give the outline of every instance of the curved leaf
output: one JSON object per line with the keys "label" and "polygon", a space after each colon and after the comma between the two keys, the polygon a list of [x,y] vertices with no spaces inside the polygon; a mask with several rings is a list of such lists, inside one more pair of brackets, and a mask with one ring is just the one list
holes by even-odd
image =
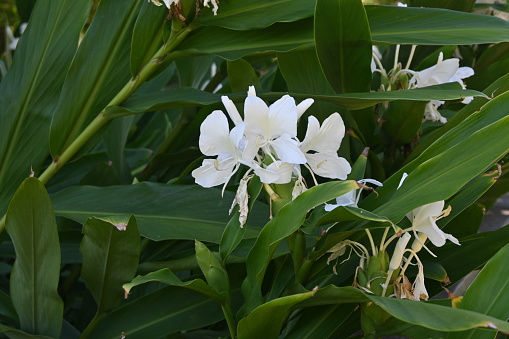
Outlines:
{"label": "curved leaf", "polygon": [[184,282],[177,277],[171,270],[166,268],[155,272],[152,272],[144,276],[138,276],[129,283],[123,285],[126,297],[130,292],[133,287],[152,281],[157,281],[171,286],[182,287],[194,291],[212,298],[220,302],[224,301],[225,295],[217,291],[202,280],[200,279],[196,279]]}
{"label": "curved leaf", "polygon": [[297,230],[302,224],[308,211],[315,207],[359,187],[356,181],[349,180],[340,182],[330,182],[313,187],[300,195],[294,200],[284,206],[270,222],[265,225],[248,255],[246,263],[247,267],[247,276],[242,285],[242,292],[246,302],[240,312],[242,314],[247,314],[260,305],[263,301],[261,287],[265,272],[274,252],[281,240],[285,238]]}

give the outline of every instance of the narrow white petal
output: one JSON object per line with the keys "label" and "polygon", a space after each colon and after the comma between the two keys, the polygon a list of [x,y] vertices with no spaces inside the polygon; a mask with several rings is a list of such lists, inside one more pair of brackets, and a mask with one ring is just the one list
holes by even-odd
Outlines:
{"label": "narrow white petal", "polygon": [[222,96],[221,99],[226,110],[235,125],[239,125],[239,124],[243,123],[243,121],[238,110],[237,109],[232,100],[231,100],[226,96]]}
{"label": "narrow white petal", "polygon": [[428,204],[425,205],[420,207],[419,209],[415,214],[415,218],[416,222],[419,222],[426,219],[430,216],[434,217],[438,217],[442,212],[444,208],[445,202],[445,201],[441,200],[443,201],[439,201]]}
{"label": "narrow white petal", "polygon": [[300,118],[305,112],[314,102],[314,100],[310,98],[309,98],[307,99],[306,99],[297,105],[298,118]]}
{"label": "narrow white petal", "polygon": [[404,173],[403,174],[399,184],[397,188],[398,190],[402,185],[404,181],[405,181],[408,176],[408,175],[406,172]]}
{"label": "narrow white petal", "polygon": [[364,184],[367,183],[373,184],[378,186],[382,186],[384,185],[380,182],[374,179],[362,179],[357,182],[362,183]]}
{"label": "narrow white petal", "polygon": [[397,243],[390,261],[389,268],[391,270],[396,270],[400,265],[407,245],[411,237],[409,233],[404,233],[399,239]]}

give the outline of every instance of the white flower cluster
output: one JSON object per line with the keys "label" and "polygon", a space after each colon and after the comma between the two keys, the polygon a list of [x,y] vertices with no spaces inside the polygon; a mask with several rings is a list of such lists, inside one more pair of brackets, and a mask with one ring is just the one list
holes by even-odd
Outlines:
{"label": "white flower cluster", "polygon": [[[242,164],[250,168],[244,178],[253,171],[264,184],[285,184],[295,180],[294,196],[305,190],[304,182],[301,173],[300,164],[306,167],[314,174],[327,178],[344,180],[351,171],[350,163],[337,155],[346,128],[341,117],[338,113],[331,114],[322,124],[313,116],[308,117],[308,128],[304,139],[301,143],[297,138],[297,121],[313,102],[313,99],[307,99],[297,105],[291,96],[285,95],[269,106],[256,95],[255,89],[251,85],[244,106],[244,120],[232,101],[226,96],[222,96],[222,101],[235,127],[230,130],[227,116],[220,110],[213,111],[203,122],[200,129],[199,148],[205,156],[218,156],[214,159],[205,159],[200,167],[191,172],[197,184],[205,187],[211,187],[223,184],[226,185]],[[244,196],[245,192],[237,192],[237,200],[246,200],[238,196]],[[241,185],[243,191],[247,190],[247,185]]]}

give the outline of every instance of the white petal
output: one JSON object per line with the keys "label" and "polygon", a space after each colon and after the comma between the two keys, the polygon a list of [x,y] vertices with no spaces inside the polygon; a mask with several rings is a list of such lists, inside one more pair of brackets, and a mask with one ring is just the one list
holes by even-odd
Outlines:
{"label": "white petal", "polygon": [[345,180],[347,176],[351,171],[351,166],[346,159],[338,157],[336,153],[317,153],[313,154],[306,154],[307,162],[315,174],[324,177],[334,179],[338,179]]}
{"label": "white petal", "polygon": [[327,204],[325,205],[325,209],[326,211],[330,211],[339,206],[348,206],[357,207],[356,198],[357,189],[356,191],[355,189],[351,191],[336,198],[336,204]]}
{"label": "white petal", "polygon": [[266,136],[268,132],[269,128],[269,109],[263,100],[255,96],[248,96],[245,101],[244,108],[244,120],[246,124],[246,133],[250,134]]}
{"label": "white petal", "polygon": [[205,159],[202,164],[202,166],[196,169],[192,172],[192,176],[195,178],[195,182],[201,186],[207,188],[212,187],[226,183],[229,178],[230,178],[235,167],[236,161],[232,158],[229,158],[220,160],[214,159]]}
{"label": "white petal", "polygon": [[269,108],[269,122],[270,132],[266,135],[267,139],[276,138],[284,134],[289,134],[293,138],[297,136],[297,126],[298,114],[296,105],[294,99],[288,95],[284,95],[284,96],[272,104]]}
{"label": "white petal", "polygon": [[439,201],[428,204],[425,205],[420,207],[415,213],[415,221],[419,223],[420,223],[421,220],[425,220],[426,219],[430,216],[434,217],[438,217],[442,212],[444,208],[445,202],[445,201],[441,200],[443,201]]}
{"label": "white petal", "polygon": [[256,91],[254,86],[249,86],[248,91],[248,96],[256,96]]}
{"label": "white petal", "polygon": [[199,148],[204,155],[211,156],[222,154],[230,154],[231,150],[230,144],[228,120],[223,112],[216,110],[211,113],[203,122],[200,127]]}
{"label": "white petal", "polygon": [[408,174],[407,173],[403,173],[402,177],[399,184],[397,188],[398,190],[402,185],[404,181],[405,181],[408,176]]}
{"label": "white petal", "polygon": [[237,109],[232,100],[231,100],[226,96],[222,96],[221,99],[226,110],[235,125],[240,125],[243,121]]}
{"label": "white petal", "polygon": [[306,99],[297,105],[298,118],[300,118],[305,112],[314,102],[314,100],[310,98],[309,98],[307,99]]}
{"label": "white petal", "polygon": [[439,121],[443,123],[447,123],[447,119],[441,115],[437,108],[437,106],[433,104],[433,100],[427,104],[425,108],[424,115],[425,120],[435,121]]}
{"label": "white petal", "polygon": [[413,227],[418,231],[424,233],[435,246],[440,247],[444,245],[447,239],[456,244],[459,245],[459,241],[451,235],[446,233],[439,229],[433,217],[430,216],[425,219],[420,219],[418,223],[414,223]]}
{"label": "white petal", "polygon": [[285,163],[280,161],[276,161],[271,164],[265,168],[263,168],[256,164],[253,167],[256,175],[260,177],[261,182],[265,183],[270,184],[270,183],[283,184],[287,183],[291,181],[292,172],[293,168],[293,164]]}
{"label": "white petal", "polygon": [[472,97],[465,97],[461,102],[461,103],[466,104],[468,104],[475,98],[471,96]]}
{"label": "white petal", "polygon": [[296,141],[290,138],[289,134],[284,134],[284,135],[274,140],[270,141],[270,145],[274,150],[277,156],[281,161],[293,164],[304,164],[307,162],[306,157],[298,146]]}
{"label": "white petal", "polygon": [[362,179],[357,182],[364,184],[367,183],[373,184],[378,186],[382,186],[384,185],[380,182],[374,179]]}
{"label": "white petal", "polygon": [[427,300],[429,297],[427,290],[426,292],[424,277],[423,265],[419,263],[418,272],[418,274],[415,281],[414,280],[413,289],[413,299],[417,301],[423,300]]}
{"label": "white petal", "polygon": [[327,117],[320,128],[318,120],[313,116],[308,117],[308,129],[305,137],[301,145],[301,149],[305,152],[312,150],[323,153],[336,152],[339,148],[345,133],[345,127],[342,118],[337,112]]}

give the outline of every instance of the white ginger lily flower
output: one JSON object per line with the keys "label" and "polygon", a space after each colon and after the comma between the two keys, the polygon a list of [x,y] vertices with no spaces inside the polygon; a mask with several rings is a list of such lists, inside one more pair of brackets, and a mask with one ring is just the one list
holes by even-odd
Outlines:
{"label": "white ginger lily flower", "polygon": [[242,141],[244,130],[244,124],[234,127],[230,133],[227,119],[223,112],[218,110],[213,112],[205,119],[200,128],[199,146],[202,153],[208,156],[217,156],[217,159],[205,159],[200,167],[192,172],[192,175],[195,179],[196,183],[204,187],[211,187],[227,183],[231,177],[238,169],[241,163],[251,166],[252,159],[246,159],[242,148]]}
{"label": "white ginger lily flower", "polygon": [[[356,193],[357,189],[355,189],[341,196],[336,198],[336,204],[325,204],[325,211],[331,211],[336,208],[340,206],[346,206],[357,207],[360,197],[362,191],[357,192]],[[370,183],[379,186],[383,186],[382,182],[372,179],[362,179],[357,182],[363,184]]]}
{"label": "white ginger lily flower", "polygon": [[397,2],[397,6],[400,7],[407,7],[407,4],[401,3],[402,2]]}
{"label": "white ginger lily flower", "polygon": [[[304,139],[300,146],[301,151],[304,153],[307,163],[313,172],[320,176],[328,178],[345,180],[351,171],[351,167],[347,160],[337,155],[338,150],[345,133],[345,127],[342,118],[337,112],[326,118],[321,127],[317,119],[313,116],[309,116],[308,121],[308,128]],[[310,153],[311,150],[315,153]]]}
{"label": "white ginger lily flower", "polygon": [[302,164],[306,163],[306,158],[303,153],[299,148],[296,140],[297,132],[297,122],[299,113],[294,99],[288,95],[285,95],[268,107],[263,100],[257,97],[253,86],[251,86],[245,101],[244,112],[244,121],[246,125],[245,133],[246,137],[249,141],[253,140],[257,147],[261,148],[266,154],[272,157],[276,160],[272,154],[275,153],[278,159],[284,162],[295,164]]}
{"label": "white ginger lily flower", "polygon": [[[440,247],[444,245],[447,239],[457,245],[460,245],[459,241],[453,236],[442,231],[436,224],[437,220],[448,215],[451,209],[450,206],[445,210],[443,210],[445,203],[444,201],[439,201],[437,202],[431,203],[415,209],[407,214],[407,218],[412,222],[412,228],[414,232],[419,232],[424,233],[435,246]],[[419,238],[416,234],[416,239],[420,239]]]}
{"label": "white ginger lily flower", "polygon": [[[441,84],[451,82],[458,82],[463,88],[467,88],[462,80],[475,74],[471,67],[459,67],[459,59],[454,58],[443,60],[443,54],[441,51],[436,65],[418,72],[413,72],[413,77],[410,82],[410,85],[414,85],[418,88]],[[443,101],[433,100],[425,107],[425,120],[438,121],[443,123],[448,122],[446,118],[442,117],[437,108],[444,103]],[[472,97],[467,97],[461,102],[467,104],[474,99]]]}

